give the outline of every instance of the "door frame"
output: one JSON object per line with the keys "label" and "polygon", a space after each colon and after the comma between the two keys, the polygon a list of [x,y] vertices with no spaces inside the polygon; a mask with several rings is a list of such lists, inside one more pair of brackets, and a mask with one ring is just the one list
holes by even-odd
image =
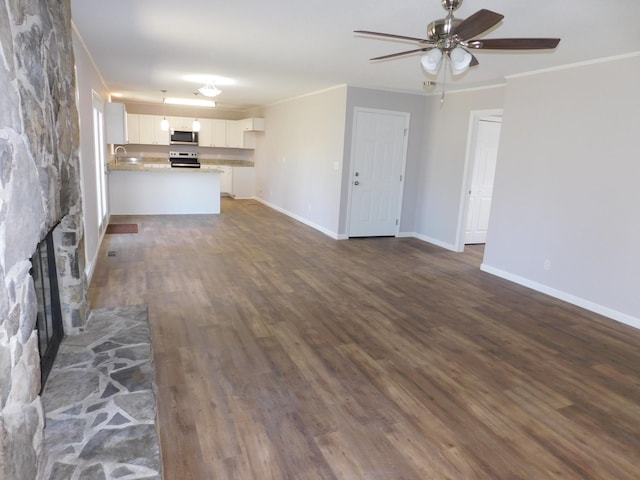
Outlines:
{"label": "door frame", "polygon": [[406,168],[408,149],[408,141],[410,129],[410,112],[378,109],[354,106],[353,111],[351,141],[351,145],[349,173],[349,186],[347,196],[346,227],[346,238],[350,238],[352,198],[352,194],[354,186],[352,179],[354,178],[355,168],[356,132],[356,122],[359,113],[390,114],[404,117],[405,121],[405,130],[400,171],[402,178],[400,186],[396,217],[397,219],[397,224],[395,229],[394,236],[398,236],[400,229],[402,208],[402,204],[404,196],[404,188],[406,181]]}
{"label": "door frame", "polygon": [[473,179],[474,162],[479,122],[483,119],[489,116],[503,116],[503,109],[491,109],[489,110],[481,110],[471,111],[470,114],[465,157],[465,161],[462,178],[458,216],[456,240],[454,247],[456,252],[463,252],[465,245],[464,241],[465,229],[469,206],[469,197],[468,192]]}

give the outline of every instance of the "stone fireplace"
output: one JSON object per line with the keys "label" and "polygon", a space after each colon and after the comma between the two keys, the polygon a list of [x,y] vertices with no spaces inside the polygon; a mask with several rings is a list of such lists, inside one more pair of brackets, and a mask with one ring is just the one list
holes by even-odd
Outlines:
{"label": "stone fireplace", "polygon": [[37,310],[37,293],[31,273],[31,259],[38,245],[52,229],[60,295],[60,303],[65,335],[81,332],[87,315],[87,287],[84,272],[83,230],[78,151],[79,137],[78,117],[75,102],[74,62],[72,48],[69,0],[26,0],[19,2],[0,2],[0,478],[27,480],[36,478],[38,459],[42,445],[44,420],[40,395],[40,369],[36,326]]}

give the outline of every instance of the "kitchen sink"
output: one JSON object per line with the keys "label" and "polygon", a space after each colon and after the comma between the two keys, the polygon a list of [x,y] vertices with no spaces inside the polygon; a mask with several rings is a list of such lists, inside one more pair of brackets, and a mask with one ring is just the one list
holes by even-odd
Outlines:
{"label": "kitchen sink", "polygon": [[140,164],[144,163],[144,161],[143,157],[135,156],[116,156],[116,164]]}

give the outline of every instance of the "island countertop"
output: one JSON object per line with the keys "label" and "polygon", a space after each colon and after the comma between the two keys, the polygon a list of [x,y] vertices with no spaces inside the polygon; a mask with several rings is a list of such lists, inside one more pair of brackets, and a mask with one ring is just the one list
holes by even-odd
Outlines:
{"label": "island countertop", "polygon": [[172,168],[169,161],[168,157],[158,157],[134,156],[120,157],[112,156],[111,160],[108,165],[109,170],[124,171],[163,171],[165,170],[174,172],[186,170],[191,171],[200,171],[204,173],[223,173],[218,167],[222,166],[245,167],[253,167],[255,162],[235,159],[215,159],[199,158],[200,168]]}
{"label": "island countertop", "polygon": [[172,168],[169,163],[155,164],[148,162],[141,162],[137,164],[116,165],[110,169],[108,176],[109,186],[109,206],[111,214],[120,215],[204,214],[220,214],[220,176],[221,170],[212,165],[208,168]]}

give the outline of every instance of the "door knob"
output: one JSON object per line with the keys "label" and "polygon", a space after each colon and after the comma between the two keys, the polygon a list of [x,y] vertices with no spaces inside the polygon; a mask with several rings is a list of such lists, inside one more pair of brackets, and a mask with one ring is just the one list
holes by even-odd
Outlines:
{"label": "door knob", "polygon": [[359,185],[359,181],[355,181],[354,184],[355,185]]}

